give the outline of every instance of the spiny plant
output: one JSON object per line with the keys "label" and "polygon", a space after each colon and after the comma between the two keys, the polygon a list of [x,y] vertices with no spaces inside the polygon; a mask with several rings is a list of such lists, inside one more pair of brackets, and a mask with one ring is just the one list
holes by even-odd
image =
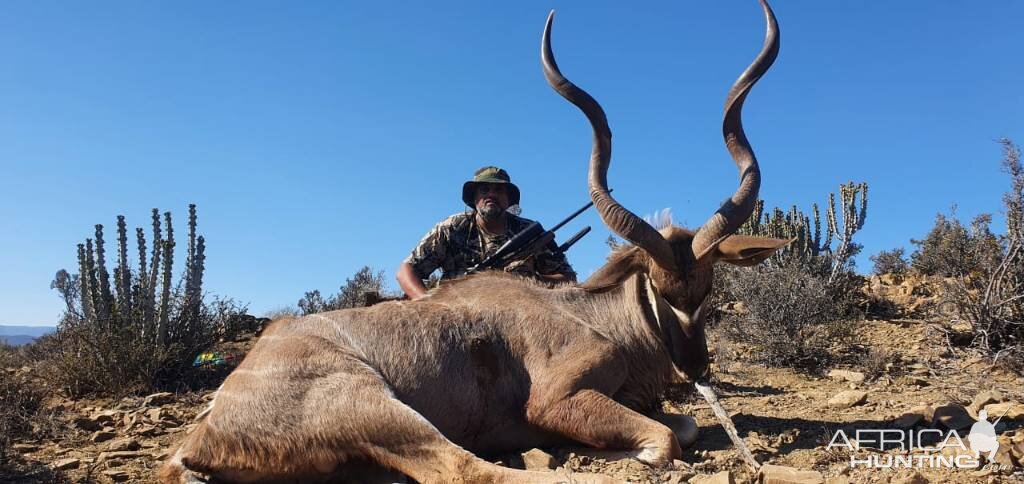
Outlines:
{"label": "spiny plant", "polygon": [[[770,213],[765,213],[763,200],[757,200],[753,215],[737,232],[746,235],[780,238],[794,238],[794,242],[776,253],[772,258],[772,263],[781,264],[792,260],[805,265],[823,262],[827,264],[828,282],[833,284],[845,270],[849,269],[851,259],[861,248],[853,240],[854,234],[863,227],[867,215],[868,187],[867,183],[856,184],[852,181],[839,187],[840,201],[837,213],[835,193],[829,193],[829,200],[825,211],[826,225],[823,240],[820,211],[817,203],[812,204],[811,216],[803,212],[794,205],[786,212],[776,206]],[[837,243],[835,249],[831,248],[834,239]]]}
{"label": "spiny plant", "polygon": [[124,215],[117,217],[117,254],[111,286],[111,273],[108,269],[103,226],[95,225],[95,238],[78,245],[79,275],[70,275],[64,270],[59,271],[52,285],[65,300],[67,310],[59,326],[58,337],[64,359],[56,359],[58,374],[64,375],[63,385],[73,394],[91,393],[100,390],[126,390],[132,387],[158,387],[175,382],[189,369],[195,356],[215,342],[227,320],[245,311],[229,300],[218,300],[212,305],[204,304],[202,286],[205,263],[205,238],[196,232],[197,222],[195,204],[189,204],[186,258],[181,278],[175,285],[173,276],[175,240],[171,212],[163,213],[163,227],[158,209],[152,209],[152,246],[147,247],[144,231],[141,227],[135,229],[138,258],[137,270],[133,270],[129,263],[127,227]]}

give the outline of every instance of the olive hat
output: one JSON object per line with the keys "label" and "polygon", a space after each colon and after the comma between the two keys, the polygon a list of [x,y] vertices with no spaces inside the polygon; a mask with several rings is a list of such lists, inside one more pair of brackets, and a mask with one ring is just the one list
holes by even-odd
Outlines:
{"label": "olive hat", "polygon": [[474,174],[473,179],[464,183],[462,193],[462,200],[470,207],[474,207],[474,203],[476,186],[482,183],[504,184],[508,185],[510,206],[519,204],[520,200],[520,192],[517,186],[511,182],[508,173],[504,170],[498,167],[492,166],[486,166],[477,170]]}

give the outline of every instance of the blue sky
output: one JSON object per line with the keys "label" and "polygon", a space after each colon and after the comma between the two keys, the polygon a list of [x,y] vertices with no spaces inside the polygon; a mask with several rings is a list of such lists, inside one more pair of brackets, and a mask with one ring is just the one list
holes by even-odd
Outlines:
{"label": "blue sky", "polygon": [[[0,324],[54,324],[62,306],[49,284],[56,269],[76,267],[75,246],[103,222],[112,240],[116,214],[126,214],[130,227],[147,225],[150,207],[173,211],[182,237],[188,202],[199,204],[200,231],[208,240],[206,290],[248,302],[255,313],[295,303],[305,290],[332,292],[362,265],[392,271],[433,223],[461,209],[458,189],[477,166],[494,163],[507,168],[523,193],[523,215],[550,225],[586,201],[585,175],[591,132],[582,115],[545,85],[539,65],[539,39],[547,11],[557,9],[552,41],[563,72],[603,103],[615,137],[610,183],[622,204],[643,215],[670,206],[678,224],[699,225],[736,186],[737,174],[720,138],[720,118],[725,92],[761,47],[764,20],[755,0],[658,2],[379,2],[19,2],[6,4],[0,24],[0,199]],[[1009,180],[999,171],[999,136],[1024,141],[1020,20],[1024,15],[1022,2],[844,2],[775,1],[783,38],[780,59],[748,98],[743,122],[763,168],[762,198],[770,205],[809,207],[847,180],[870,183],[869,219],[857,238],[866,248],[859,267],[868,270],[867,254],[903,245],[927,232],[936,213],[957,204],[961,218],[996,211]],[[592,211],[562,230],[561,240],[588,223],[596,228],[569,255],[583,277],[603,263],[607,231]]]}

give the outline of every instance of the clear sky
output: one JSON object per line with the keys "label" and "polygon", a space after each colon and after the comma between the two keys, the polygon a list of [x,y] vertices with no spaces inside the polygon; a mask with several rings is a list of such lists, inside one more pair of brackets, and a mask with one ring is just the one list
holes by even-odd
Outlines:
{"label": "clear sky", "polygon": [[[386,270],[390,279],[398,263],[435,222],[461,209],[460,184],[484,163],[504,166],[523,191],[523,215],[551,225],[586,201],[585,175],[591,131],[583,116],[546,86],[539,65],[539,40],[546,14],[556,8],[553,43],[562,72],[602,102],[616,138],[609,181],[623,205],[642,215],[670,206],[678,224],[699,225],[736,186],[737,174],[719,135],[722,104],[730,84],[761,48],[764,19],[755,0],[639,2],[561,2],[9,2],[0,23],[0,324],[55,324],[62,304],[48,285],[58,268],[76,268],[75,247],[103,222],[112,241],[117,214],[127,215],[129,227],[146,226],[151,207],[174,211],[181,241],[188,203],[198,203],[200,231],[208,239],[206,290],[248,302],[254,314],[294,303],[311,288],[331,293],[363,264]],[[903,245],[927,232],[936,213],[958,203],[961,218],[996,211],[1009,179],[999,171],[999,136],[1024,141],[1022,2],[775,1],[782,34],[780,59],[747,99],[744,124],[763,168],[762,198],[770,205],[809,207],[847,180],[870,184],[868,221],[857,237],[868,254]],[[604,262],[607,232],[592,211],[562,230],[562,241],[587,223],[596,227],[569,255],[582,278]],[[857,261],[861,270],[870,268],[866,255]]]}

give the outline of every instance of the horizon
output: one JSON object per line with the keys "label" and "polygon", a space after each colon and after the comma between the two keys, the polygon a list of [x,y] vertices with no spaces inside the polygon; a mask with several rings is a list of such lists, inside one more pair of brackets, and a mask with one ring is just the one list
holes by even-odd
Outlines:
{"label": "horizon", "polygon": [[[0,242],[5,269],[0,276],[0,325],[56,326],[64,304],[49,284],[58,268],[77,272],[75,245],[93,237],[93,224],[104,224],[109,262],[116,250],[116,215],[125,214],[129,229],[148,226],[150,208],[173,212],[178,241],[185,239],[188,203],[197,203],[200,234],[208,240],[204,290],[248,303],[255,316],[295,303],[308,290],[332,294],[363,265],[384,271],[390,289],[397,289],[393,272],[429,228],[462,207],[458,191],[478,166],[503,166],[522,191],[523,215],[550,227],[588,200],[585,182],[591,130],[583,115],[547,87],[539,66],[540,34],[549,9],[556,8],[552,44],[562,73],[602,103],[615,137],[609,180],[620,203],[642,217],[670,207],[677,224],[693,227],[702,223],[737,186],[737,172],[721,138],[721,111],[727,90],[762,46],[765,21],[755,0],[697,4],[660,3],[639,9],[615,2],[573,3],[350,5],[321,2],[286,5],[258,1],[241,6],[190,2],[172,5],[113,3],[104,7],[16,3],[0,21],[0,54],[9,61],[0,78],[0,161],[0,223],[8,233]],[[853,239],[865,247],[856,260],[858,273],[870,272],[869,256],[886,249],[907,248],[955,204],[960,221],[991,212],[994,232],[1004,232],[1001,198],[1010,180],[1000,169],[1002,137],[1024,144],[1023,99],[1014,89],[1024,69],[1012,61],[1023,36],[1015,22],[1024,12],[1021,3],[960,5],[915,1],[896,4],[776,3],[782,43],[778,60],[747,98],[742,121],[762,169],[761,197],[767,208],[796,206],[806,213],[846,181],[869,183],[867,222]],[[558,232],[559,243],[587,224],[594,228],[567,255],[582,281],[605,261],[608,231],[591,209]],[[177,244],[175,266],[184,266],[184,244]]]}

